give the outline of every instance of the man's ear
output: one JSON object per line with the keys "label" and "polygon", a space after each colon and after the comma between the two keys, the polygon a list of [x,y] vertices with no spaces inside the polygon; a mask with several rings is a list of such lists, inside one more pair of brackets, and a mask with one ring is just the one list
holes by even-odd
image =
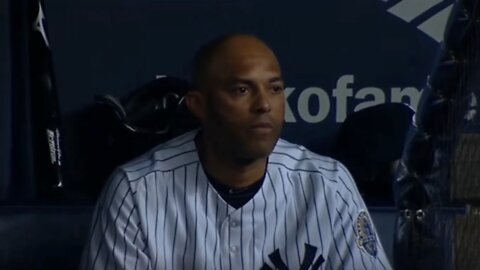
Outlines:
{"label": "man's ear", "polygon": [[186,104],[189,110],[190,110],[202,123],[205,118],[205,109],[206,107],[204,94],[197,90],[193,90],[188,92],[185,97]]}

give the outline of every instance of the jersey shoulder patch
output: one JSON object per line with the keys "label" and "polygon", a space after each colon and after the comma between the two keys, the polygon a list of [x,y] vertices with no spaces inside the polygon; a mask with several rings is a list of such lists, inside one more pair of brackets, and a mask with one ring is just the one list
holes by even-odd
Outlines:
{"label": "jersey shoulder patch", "polygon": [[372,256],[376,257],[378,249],[377,248],[377,238],[373,226],[373,224],[366,210],[360,210],[357,216],[356,220],[356,224],[357,244],[360,249],[364,252],[368,253]]}

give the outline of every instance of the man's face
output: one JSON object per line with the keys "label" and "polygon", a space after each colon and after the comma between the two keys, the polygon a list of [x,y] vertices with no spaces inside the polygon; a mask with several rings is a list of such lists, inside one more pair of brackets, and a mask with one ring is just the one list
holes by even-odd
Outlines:
{"label": "man's face", "polygon": [[207,81],[207,87],[203,90],[205,101],[205,117],[203,121],[205,132],[214,145],[224,153],[238,159],[246,161],[266,157],[271,153],[280,135],[284,120],[284,105],[285,101],[284,88],[280,67],[274,54],[264,45],[256,41],[248,40],[240,41],[230,45],[226,44],[223,50],[214,57]]}

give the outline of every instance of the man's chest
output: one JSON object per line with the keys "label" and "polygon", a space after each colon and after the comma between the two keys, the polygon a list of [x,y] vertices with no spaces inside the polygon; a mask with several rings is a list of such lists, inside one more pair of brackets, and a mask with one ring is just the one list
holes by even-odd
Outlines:
{"label": "man's chest", "polygon": [[191,209],[179,210],[180,205],[172,203],[170,207],[164,210],[155,229],[156,237],[148,237],[149,247],[149,253],[163,263],[166,269],[300,269],[300,265],[311,266],[317,269],[322,265],[332,243],[333,226],[330,221],[326,209],[317,205],[309,205],[308,201],[288,199],[274,204],[275,196],[271,198],[265,196],[264,200],[257,200],[248,207],[237,209],[233,209],[219,202],[214,202],[197,205]]}

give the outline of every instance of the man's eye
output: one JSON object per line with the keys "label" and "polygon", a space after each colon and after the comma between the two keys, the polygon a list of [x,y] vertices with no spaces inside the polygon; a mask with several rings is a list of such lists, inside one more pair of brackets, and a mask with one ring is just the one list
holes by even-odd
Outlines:
{"label": "man's eye", "polygon": [[236,93],[243,94],[247,93],[249,89],[247,87],[243,86],[238,86],[234,88],[234,90]]}
{"label": "man's eye", "polygon": [[279,85],[275,86],[273,86],[272,89],[272,91],[276,93],[281,92],[284,90],[284,87]]}

